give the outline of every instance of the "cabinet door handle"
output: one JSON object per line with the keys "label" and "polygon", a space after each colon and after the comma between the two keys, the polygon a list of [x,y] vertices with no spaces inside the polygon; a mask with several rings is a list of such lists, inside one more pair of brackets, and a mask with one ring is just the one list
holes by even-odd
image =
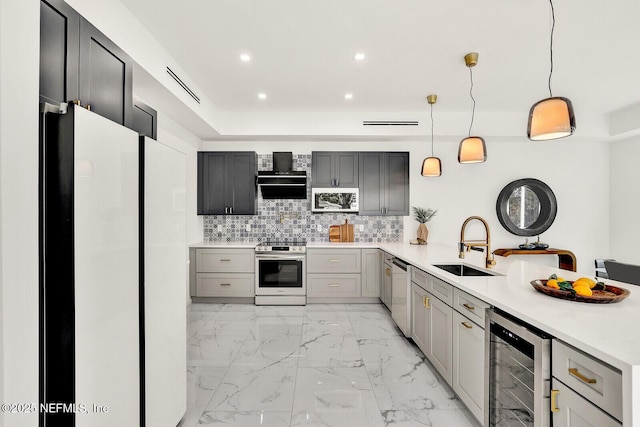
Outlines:
{"label": "cabinet door handle", "polygon": [[233,214],[233,207],[229,207],[229,213],[232,214]]}
{"label": "cabinet door handle", "polygon": [[598,381],[595,380],[597,379],[589,378],[580,373],[577,368],[569,368],[568,370],[569,374],[573,375],[574,376],[580,380],[588,384],[594,384]]}
{"label": "cabinet door handle", "polygon": [[224,286],[231,286],[231,283],[222,283],[219,285]]}
{"label": "cabinet door handle", "polygon": [[429,301],[430,299],[429,297],[423,296],[423,304],[425,308],[429,309],[430,307]]}
{"label": "cabinet door handle", "polygon": [[560,390],[551,390],[551,412],[556,413],[560,411],[560,410],[557,405],[557,397],[560,392],[558,391]]}
{"label": "cabinet door handle", "polygon": [[472,329],[473,327],[473,326],[469,324],[465,321],[461,322],[461,323],[464,327],[468,329]]}
{"label": "cabinet door handle", "polygon": [[220,262],[229,262],[232,260],[230,259],[220,259]]}
{"label": "cabinet door handle", "polygon": [[472,311],[476,308],[474,306],[467,303],[464,303],[463,305],[467,310]]}
{"label": "cabinet door handle", "polygon": [[385,270],[385,274],[388,276],[391,276],[391,270],[390,268],[386,268]]}
{"label": "cabinet door handle", "polygon": [[329,287],[338,287],[341,285],[334,283],[330,284],[329,283]]}
{"label": "cabinet door handle", "polygon": [[228,210],[230,208],[226,207],[225,208],[225,214],[228,214],[229,213]]}
{"label": "cabinet door handle", "polygon": [[333,263],[335,262],[339,262],[339,259],[329,259],[328,261]]}

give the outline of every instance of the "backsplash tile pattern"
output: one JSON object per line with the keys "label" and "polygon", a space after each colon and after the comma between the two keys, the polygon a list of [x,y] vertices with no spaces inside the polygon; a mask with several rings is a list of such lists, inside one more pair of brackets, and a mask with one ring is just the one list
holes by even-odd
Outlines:
{"label": "backsplash tile pattern", "polygon": [[[311,210],[311,154],[293,154],[293,170],[306,170],[308,175],[307,199],[288,199],[264,200],[258,190],[258,215],[210,215],[203,218],[205,241],[214,241],[231,242],[276,240],[287,241],[304,240],[310,242],[319,242],[328,241],[329,226],[342,224],[346,218],[354,226],[355,242],[399,242],[403,240],[403,216],[361,216],[353,214],[337,213],[313,214]],[[272,154],[258,154],[258,170],[272,170]],[[359,225],[363,225],[364,231],[359,230]],[[250,225],[250,231],[246,231],[246,225]],[[322,226],[322,231],[318,231],[318,225]],[[281,223],[281,213],[285,215]],[[221,231],[217,230],[221,225]]]}

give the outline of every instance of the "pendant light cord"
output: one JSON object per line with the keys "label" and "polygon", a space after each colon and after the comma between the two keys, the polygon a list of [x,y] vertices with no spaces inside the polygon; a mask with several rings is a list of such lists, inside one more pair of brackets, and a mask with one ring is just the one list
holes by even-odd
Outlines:
{"label": "pendant light cord", "polygon": [[430,108],[431,126],[431,145],[432,157],[434,157],[434,130],[433,111],[433,104],[430,104]]}
{"label": "pendant light cord", "polygon": [[553,69],[553,43],[555,24],[555,13],[553,4],[552,0],[550,0],[551,11],[552,19],[551,33],[550,40],[550,70],[549,74],[548,85],[550,97],[552,97],[552,91],[551,84]]}
{"label": "pendant light cord", "polygon": [[470,75],[470,82],[471,82],[469,94],[473,102],[472,113],[471,121],[469,129],[469,137],[471,136],[471,132],[474,120],[475,113],[476,101],[474,97],[472,92],[473,90],[473,80],[472,67],[469,67]]}

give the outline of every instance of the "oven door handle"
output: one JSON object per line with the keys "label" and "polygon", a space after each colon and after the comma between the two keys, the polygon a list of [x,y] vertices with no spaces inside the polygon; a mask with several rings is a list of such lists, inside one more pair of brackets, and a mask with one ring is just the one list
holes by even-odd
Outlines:
{"label": "oven door handle", "polygon": [[305,259],[304,255],[256,255],[256,260],[298,260],[302,261]]}

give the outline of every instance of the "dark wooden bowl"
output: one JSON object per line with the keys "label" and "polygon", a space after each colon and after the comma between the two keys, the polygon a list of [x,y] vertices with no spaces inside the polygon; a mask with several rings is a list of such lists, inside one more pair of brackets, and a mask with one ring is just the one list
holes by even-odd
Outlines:
{"label": "dark wooden bowl", "polygon": [[[546,286],[547,280],[545,279],[538,279],[530,282],[533,287],[538,291],[550,296],[562,299],[580,302],[601,304],[614,303],[621,301],[630,295],[630,291],[625,289],[610,285],[606,285],[606,290],[592,290],[592,296],[583,296],[575,294],[571,292],[552,288]],[[569,283],[573,283],[571,280]]]}

